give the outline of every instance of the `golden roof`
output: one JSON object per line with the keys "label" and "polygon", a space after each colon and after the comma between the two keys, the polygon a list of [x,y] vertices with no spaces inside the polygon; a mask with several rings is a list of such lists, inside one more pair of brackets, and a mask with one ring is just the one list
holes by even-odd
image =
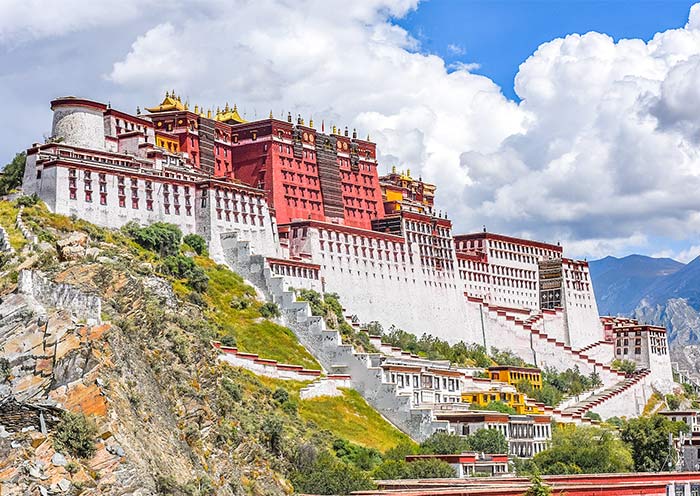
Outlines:
{"label": "golden roof", "polygon": [[175,96],[175,95],[173,90],[172,94],[167,92],[163,101],[159,106],[144,109],[152,113],[168,111],[177,110],[182,111],[187,110],[187,106],[181,100],[179,96]]}
{"label": "golden roof", "polygon": [[235,103],[233,109],[230,109],[228,103],[227,103],[223,111],[217,112],[216,116],[216,120],[220,122],[231,123],[237,124],[238,123],[246,123],[247,121],[241,117],[237,109]]}

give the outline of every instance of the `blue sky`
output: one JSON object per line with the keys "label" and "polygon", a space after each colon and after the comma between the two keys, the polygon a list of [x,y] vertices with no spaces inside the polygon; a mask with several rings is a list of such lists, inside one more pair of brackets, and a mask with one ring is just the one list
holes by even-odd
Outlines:
{"label": "blue sky", "polygon": [[700,254],[700,69],[700,6],[688,1],[603,1],[311,0],[100,0],[0,0],[0,96],[6,117],[0,148],[0,163],[7,163],[15,153],[48,136],[51,128],[50,100],[59,96],[76,95],[111,103],[113,107],[129,112],[156,104],[171,89],[207,109],[235,102],[246,117],[290,112],[368,134],[377,142],[381,173],[395,166],[438,185],[437,206],[449,214],[456,232],[478,231],[484,223],[491,231],[563,244],[568,256],[593,258],[634,253],[674,257],[685,262]]}
{"label": "blue sky", "polygon": [[480,67],[472,72],[486,75],[499,85],[509,99],[518,99],[513,87],[513,80],[520,64],[535,51],[540,44],[568,34],[595,31],[608,34],[616,40],[623,38],[637,38],[648,40],[656,33],[674,27],[681,27],[687,22],[689,8],[695,2],[686,0],[510,0],[429,0],[397,22],[421,42],[421,50],[438,54],[447,62],[477,63]]}

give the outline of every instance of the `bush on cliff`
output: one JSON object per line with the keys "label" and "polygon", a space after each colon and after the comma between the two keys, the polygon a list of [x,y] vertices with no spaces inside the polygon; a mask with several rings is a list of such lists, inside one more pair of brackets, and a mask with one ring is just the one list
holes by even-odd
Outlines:
{"label": "bush on cliff", "polygon": [[141,227],[135,222],[129,222],[121,229],[142,247],[155,252],[163,256],[173,256],[178,254],[182,236],[182,232],[176,225],[162,222],[157,222],[146,227]]}
{"label": "bush on cliff", "polygon": [[183,243],[193,249],[198,255],[203,256],[208,256],[207,244],[203,237],[199,235],[195,234],[189,234],[184,236]]}
{"label": "bush on cliff", "polygon": [[94,455],[96,450],[95,443],[95,439],[97,435],[97,430],[93,422],[82,414],[66,411],[62,416],[61,420],[55,428],[53,442],[54,449],[59,452],[66,452],[76,457],[89,459]]}

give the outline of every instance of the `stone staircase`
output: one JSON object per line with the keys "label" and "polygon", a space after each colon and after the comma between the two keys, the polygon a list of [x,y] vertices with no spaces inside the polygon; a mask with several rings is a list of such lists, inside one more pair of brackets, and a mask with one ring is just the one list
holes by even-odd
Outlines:
{"label": "stone staircase", "polygon": [[577,417],[585,415],[589,411],[593,410],[604,402],[609,401],[623,394],[639,383],[651,373],[647,368],[630,375],[616,384],[588,397],[581,401],[560,410],[560,414],[564,417]]}
{"label": "stone staircase", "polygon": [[[576,366],[584,373],[589,374],[593,372],[598,373],[604,384],[611,386],[625,379],[625,374],[613,369],[607,364],[597,360],[589,350],[577,350],[557,339],[550,336],[537,325],[543,320],[542,314],[534,314],[522,319],[522,314],[515,314],[511,311],[502,307],[494,307],[485,302],[481,302],[484,309],[484,315],[487,321],[514,339],[506,341],[520,347],[512,350],[527,361],[531,361],[538,366],[550,366],[562,370]],[[596,350],[593,345],[590,350]]]}
{"label": "stone staircase", "polygon": [[299,340],[319,362],[329,375],[348,375],[353,388],[359,392],[369,404],[397,427],[417,441],[421,441],[437,430],[447,430],[447,421],[434,421],[431,407],[412,407],[412,398],[398,394],[397,383],[387,383],[382,380],[383,373],[380,364],[381,353],[357,352],[352,345],[343,343],[340,333],[333,329],[328,329],[323,318],[312,315],[309,303],[302,301],[296,301],[296,295],[286,287],[283,276],[273,274],[264,256],[252,254],[249,242],[239,240],[231,233],[227,233],[222,239],[225,261],[231,268],[260,290],[268,300],[279,304],[285,324],[294,331]]}

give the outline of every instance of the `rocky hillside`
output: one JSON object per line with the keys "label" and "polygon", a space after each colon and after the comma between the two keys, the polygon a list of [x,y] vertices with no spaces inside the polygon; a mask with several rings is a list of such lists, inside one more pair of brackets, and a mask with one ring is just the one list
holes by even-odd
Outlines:
{"label": "rocky hillside", "polygon": [[[291,480],[299,481],[340,438],[344,446],[383,451],[407,439],[350,390],[335,398],[300,400],[299,391],[309,383],[266,378],[222,364],[210,342],[215,339],[237,344],[240,349],[311,368],[319,366],[288,330],[267,317],[253,289],[232,272],[183,246],[170,255],[147,249],[124,233],[100,229],[83,222],[50,214],[41,204],[26,207],[17,228],[17,206],[0,200],[0,221],[10,246],[0,254],[0,486],[1,494],[253,494],[268,495],[293,493]],[[340,462],[332,462],[334,471],[345,470]],[[357,424],[371,425],[371,433]]]}

